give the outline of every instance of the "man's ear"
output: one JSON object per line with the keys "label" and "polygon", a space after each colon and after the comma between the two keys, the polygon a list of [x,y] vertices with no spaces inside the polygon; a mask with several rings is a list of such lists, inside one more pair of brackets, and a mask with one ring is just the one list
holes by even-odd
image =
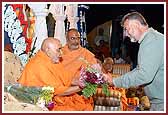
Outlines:
{"label": "man's ear", "polygon": [[134,25],[136,28],[141,27],[141,25],[139,21],[135,20]]}
{"label": "man's ear", "polygon": [[46,47],[45,52],[48,52],[49,50],[49,48],[47,48]]}
{"label": "man's ear", "polygon": [[67,43],[69,40],[67,36],[66,39]]}
{"label": "man's ear", "polygon": [[66,41],[68,41],[68,32],[66,35]]}
{"label": "man's ear", "polygon": [[50,51],[48,47],[47,49],[46,47],[45,52],[47,55],[48,56],[50,56]]}

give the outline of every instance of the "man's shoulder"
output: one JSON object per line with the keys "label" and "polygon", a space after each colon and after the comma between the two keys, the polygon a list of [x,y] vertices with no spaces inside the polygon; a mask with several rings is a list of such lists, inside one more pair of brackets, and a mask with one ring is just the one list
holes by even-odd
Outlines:
{"label": "man's shoulder", "polygon": [[164,36],[164,35],[156,30],[155,30],[152,28],[150,28],[147,33],[146,36],[146,37],[158,39],[162,38],[163,40]]}
{"label": "man's shoulder", "polygon": [[33,56],[35,57],[30,58],[27,64],[27,66],[40,66],[40,67],[47,63],[48,62],[39,56],[37,55]]}
{"label": "man's shoulder", "polygon": [[164,43],[164,38],[163,34],[160,33],[154,30],[149,32],[148,32],[146,36],[145,36],[143,41],[145,41],[143,43],[144,45],[149,44],[151,45],[151,43],[157,45],[163,45]]}
{"label": "man's shoulder", "polygon": [[26,67],[31,68],[31,67],[35,67],[35,66],[39,65],[39,61],[41,61],[37,59],[39,58],[33,57],[30,59],[29,58],[28,64],[27,62]]}
{"label": "man's shoulder", "polygon": [[81,52],[85,52],[89,54],[94,54],[86,48],[82,47],[81,48]]}

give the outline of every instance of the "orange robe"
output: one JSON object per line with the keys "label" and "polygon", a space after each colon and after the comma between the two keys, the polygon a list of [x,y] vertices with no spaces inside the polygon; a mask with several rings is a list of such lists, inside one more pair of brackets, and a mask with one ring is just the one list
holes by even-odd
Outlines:
{"label": "orange robe", "polygon": [[54,96],[53,100],[55,104],[53,111],[54,110],[60,110],[64,111],[71,110],[77,111],[84,110],[93,110],[93,101],[88,99],[86,99],[82,96],[79,95],[75,93],[68,96],[57,96],[57,94],[61,94],[71,86],[72,76],[72,74],[67,71],[65,71],[62,65],[63,64],[54,64],[50,61],[49,57],[45,55],[42,51],[39,51],[34,57],[30,59],[30,60],[25,67],[19,80],[18,81],[20,84],[28,86],[51,86],[55,88]]}
{"label": "orange robe", "polygon": [[88,50],[80,46],[79,49],[71,51],[69,50],[67,45],[66,45],[62,48],[63,54],[62,59],[63,57],[62,64],[63,64],[65,69],[71,71],[74,75],[75,76],[79,76],[80,72],[81,65],[82,66],[86,67],[84,66],[88,65],[83,61],[79,59],[82,58],[83,58],[89,62],[89,64],[96,64],[97,62],[97,61],[93,53],[92,53]]}

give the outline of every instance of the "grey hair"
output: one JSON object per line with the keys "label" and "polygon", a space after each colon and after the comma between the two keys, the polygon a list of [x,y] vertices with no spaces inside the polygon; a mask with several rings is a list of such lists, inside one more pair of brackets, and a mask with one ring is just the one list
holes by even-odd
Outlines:
{"label": "grey hair", "polygon": [[148,25],[144,17],[138,12],[133,12],[126,14],[122,19],[120,25],[121,23],[122,28],[124,26],[124,22],[128,19],[129,20],[138,20],[142,25],[147,26],[148,26]]}

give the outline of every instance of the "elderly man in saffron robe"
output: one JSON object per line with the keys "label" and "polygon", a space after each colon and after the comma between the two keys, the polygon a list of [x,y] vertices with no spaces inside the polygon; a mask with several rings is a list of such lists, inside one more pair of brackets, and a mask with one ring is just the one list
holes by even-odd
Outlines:
{"label": "elderly man in saffron robe", "polygon": [[77,30],[73,28],[69,30],[67,34],[67,43],[62,49],[63,53],[62,58],[63,58],[62,62],[66,70],[67,70],[71,71],[74,75],[75,76],[79,76],[80,70],[80,69],[83,65],[84,68],[86,65],[86,63],[82,60],[81,59],[87,60],[86,61],[90,64],[97,64],[97,60],[94,55],[93,53],[92,53],[88,50],[82,47],[81,48],[80,41],[80,35],[78,31],[79,30]]}
{"label": "elderly man in saffron robe", "polygon": [[78,95],[79,94],[75,93],[80,91],[80,89],[78,85],[78,80],[73,78],[72,74],[64,69],[64,68],[60,62],[61,52],[61,47],[62,47],[59,40],[52,38],[48,38],[43,41],[41,49],[35,56],[31,58],[25,67],[19,80],[17,81],[21,84],[27,86],[51,86],[55,88],[55,90],[53,100],[55,105],[54,106],[53,110],[60,111],[88,111],[93,110],[93,102],[91,98],[90,99],[86,99],[82,96]]}

